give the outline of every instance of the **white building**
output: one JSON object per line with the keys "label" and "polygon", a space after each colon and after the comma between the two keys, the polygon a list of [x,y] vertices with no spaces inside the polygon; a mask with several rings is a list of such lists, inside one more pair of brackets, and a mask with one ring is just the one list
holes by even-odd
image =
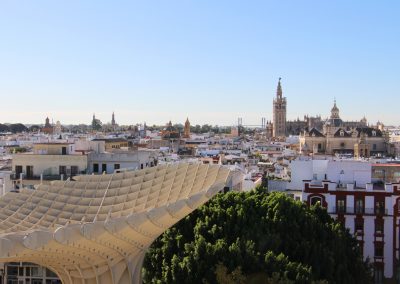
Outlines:
{"label": "white building", "polygon": [[158,152],[153,150],[145,149],[141,149],[133,151],[115,152],[107,153],[109,152],[97,153],[93,152],[88,155],[88,174],[95,173],[95,174],[102,173],[112,173],[116,170],[131,169],[142,169],[148,167],[152,167],[157,165],[157,158]]}
{"label": "white building", "polygon": [[350,233],[355,235],[365,259],[369,258],[374,267],[375,283],[383,283],[384,279],[393,280],[399,277],[399,249],[400,183],[372,183],[372,163],[350,160],[314,160],[300,161],[292,161],[291,167],[292,171],[292,180],[288,187],[293,190],[302,188],[302,199],[310,205],[318,203],[325,207],[330,215],[339,221],[349,229]]}

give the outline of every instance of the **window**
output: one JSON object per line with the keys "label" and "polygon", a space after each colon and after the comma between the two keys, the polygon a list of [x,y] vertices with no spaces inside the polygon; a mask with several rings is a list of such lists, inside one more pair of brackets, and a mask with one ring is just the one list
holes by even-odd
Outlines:
{"label": "window", "polygon": [[377,199],[379,200],[375,200],[375,213],[378,214],[384,214],[385,212],[385,203],[384,199]]}
{"label": "window", "polygon": [[59,174],[62,175],[66,175],[66,166],[59,166]]}
{"label": "window", "polygon": [[381,267],[375,267],[374,270],[374,283],[380,284],[383,283],[383,268]]}
{"label": "window", "polygon": [[17,276],[18,274],[18,267],[14,266],[12,266],[8,265],[7,268],[7,275],[9,276],[13,275],[11,276]]}
{"label": "window", "polygon": [[373,256],[378,257],[383,257],[384,252],[383,250],[383,246],[379,245],[375,245],[375,255]]}
{"label": "window", "polygon": [[32,178],[33,176],[33,166],[26,166],[26,174],[27,178]]}
{"label": "window", "polygon": [[376,151],[377,149],[377,145],[375,144],[373,144],[373,150]]}
{"label": "window", "polygon": [[98,173],[99,171],[99,164],[98,163],[94,163],[93,166],[93,171],[94,173]]}
{"label": "window", "polygon": [[310,201],[310,205],[312,206],[318,204],[318,202],[321,206],[322,204],[322,198],[318,196],[313,196],[315,197],[311,197]]}
{"label": "window", "polygon": [[42,267],[32,267],[32,276],[37,276],[35,277],[41,276],[43,275],[42,271]]}
{"label": "window", "polygon": [[363,214],[364,212],[364,203],[363,199],[357,198],[355,204],[355,208],[356,214]]}
{"label": "window", "polygon": [[384,232],[384,224],[383,220],[375,220],[375,233],[378,234],[383,234]]}
{"label": "window", "polygon": [[120,164],[114,164],[114,170],[120,169]]}
{"label": "window", "polygon": [[346,209],[346,206],[345,197],[337,197],[336,206],[337,204],[337,213],[343,213],[341,214],[345,213]]}
{"label": "window", "polygon": [[71,166],[71,176],[74,176],[78,174],[78,166]]}
{"label": "window", "polygon": [[376,137],[374,136],[376,136],[376,131],[374,129],[372,132],[372,136]]}
{"label": "window", "polygon": [[23,166],[19,165],[16,165],[15,167],[16,177],[19,178],[21,173],[23,172]]}
{"label": "window", "polygon": [[52,271],[46,268],[46,277],[50,277],[57,278],[58,277],[57,274],[56,274]]}
{"label": "window", "polygon": [[362,219],[357,219],[356,217],[355,222],[355,231],[363,231],[364,229],[364,220]]}
{"label": "window", "polygon": [[67,148],[66,147],[62,147],[62,155],[66,155],[67,153]]}
{"label": "window", "polygon": [[102,173],[107,172],[107,164],[104,164],[103,162],[102,167]]}
{"label": "window", "polygon": [[320,142],[318,145],[318,150],[322,150],[322,144]]}
{"label": "window", "polygon": [[344,136],[344,131],[342,129],[340,132],[340,136],[344,137],[342,136]]}

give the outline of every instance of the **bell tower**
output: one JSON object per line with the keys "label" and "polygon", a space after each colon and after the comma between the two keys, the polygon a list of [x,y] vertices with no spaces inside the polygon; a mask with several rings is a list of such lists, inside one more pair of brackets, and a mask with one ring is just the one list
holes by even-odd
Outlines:
{"label": "bell tower", "polygon": [[187,119],[184,126],[184,136],[182,137],[186,138],[190,138],[190,123],[188,119],[187,117]]}
{"label": "bell tower", "polygon": [[287,104],[286,97],[283,97],[283,94],[281,84],[281,78],[279,78],[276,95],[276,97],[273,101],[273,137],[285,137],[286,135],[286,110]]}

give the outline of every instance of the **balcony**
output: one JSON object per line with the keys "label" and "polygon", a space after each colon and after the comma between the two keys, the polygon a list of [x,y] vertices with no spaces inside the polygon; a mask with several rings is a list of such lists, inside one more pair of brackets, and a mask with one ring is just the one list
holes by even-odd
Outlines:
{"label": "balcony", "polygon": [[363,208],[345,207],[332,207],[330,211],[327,213],[332,214],[346,214],[351,215],[355,214],[372,215],[388,215],[388,209],[384,208]]}

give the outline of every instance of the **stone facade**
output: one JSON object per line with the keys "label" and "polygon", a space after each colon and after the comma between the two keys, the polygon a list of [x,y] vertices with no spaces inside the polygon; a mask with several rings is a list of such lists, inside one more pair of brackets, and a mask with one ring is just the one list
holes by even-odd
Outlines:
{"label": "stone facade", "polygon": [[342,121],[339,114],[339,110],[335,102],[331,112],[330,118],[326,120],[322,130],[314,128],[308,131],[304,131],[300,136],[300,149],[305,154],[314,154],[318,153],[331,155],[334,154],[350,154],[356,156],[357,158],[364,157],[368,157],[376,155],[383,155],[387,153],[387,141],[385,133],[379,129],[366,126],[366,121],[361,121],[353,127],[351,129],[346,123]]}

